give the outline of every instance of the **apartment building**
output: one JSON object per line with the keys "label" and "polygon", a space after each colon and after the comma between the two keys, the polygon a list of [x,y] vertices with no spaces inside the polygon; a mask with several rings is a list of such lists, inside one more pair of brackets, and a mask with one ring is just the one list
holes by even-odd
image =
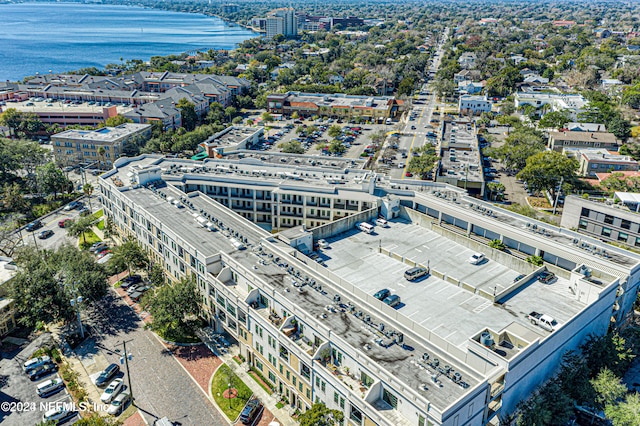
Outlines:
{"label": "apartment building", "polygon": [[590,148],[594,149],[599,148],[614,151],[618,150],[620,143],[612,133],[598,132],[567,131],[561,132],[549,132],[548,146],[550,150],[561,151],[566,148]]}
{"label": "apartment building", "polygon": [[97,126],[105,123],[107,119],[119,115],[125,115],[133,109],[128,106],[118,105],[113,105],[105,106],[80,102],[76,103],[66,102],[57,102],[50,100],[28,100],[8,103],[5,105],[0,105],[0,114],[7,109],[12,108],[23,113],[32,113],[38,116],[42,123],[50,125],[57,124],[62,127],[73,125],[90,126]]}
{"label": "apartment building", "polygon": [[122,155],[124,145],[135,138],[146,142],[151,136],[152,125],[146,124],[125,123],[116,127],[105,127],[95,130],[67,130],[51,136],[51,144],[53,148],[53,153],[57,163],[63,165],[74,165],[89,162],[100,162],[103,169],[110,169],[113,165],[113,161]]}
{"label": "apartment building", "polygon": [[16,328],[17,324],[15,316],[14,300],[8,297],[9,290],[8,290],[7,285],[16,273],[17,269],[11,258],[0,256],[0,336],[5,336]]}
{"label": "apartment building", "polygon": [[[234,337],[247,361],[264,375],[295,409],[304,410],[319,401],[344,412],[347,425],[495,425],[552,374],[566,351],[576,349],[588,334],[605,334],[610,324],[623,325],[629,318],[640,282],[640,256],[589,237],[533,220],[465,195],[465,191],[442,183],[395,180],[363,170],[312,166],[308,163],[278,166],[256,159],[189,161],[147,155],[116,160],[113,170],[99,177],[99,200],[121,233],[135,237],[174,280],[191,277],[197,282],[211,326]],[[313,198],[338,213],[343,205],[356,207],[347,215],[311,225],[304,216],[314,205],[284,213],[273,204],[302,207]],[[557,322],[552,332],[530,324],[525,314],[534,310],[552,316]],[[271,203],[267,212],[278,219],[271,228],[259,223],[256,208],[237,201]],[[403,305],[392,308],[372,295],[386,286],[402,298]],[[378,227],[370,234],[353,229],[358,222],[374,221],[380,214],[391,223],[388,228]],[[428,276],[413,284],[404,281],[403,271],[418,264],[430,270]],[[465,260],[476,250],[487,254],[485,265],[472,265]],[[544,268],[555,272],[557,280],[546,285],[536,280]],[[523,260],[533,254],[543,257],[546,265],[540,269]],[[504,242],[510,252],[490,249],[487,244],[495,238]],[[317,239],[325,239],[331,246],[315,253],[311,252]],[[277,233],[282,218],[296,220],[283,232]]]}
{"label": "apartment building", "polygon": [[471,95],[463,95],[459,97],[459,103],[458,110],[460,114],[466,114],[479,115],[485,112],[491,112],[492,108],[492,104],[490,100],[488,100],[487,96]]}
{"label": "apartment building", "polygon": [[550,93],[528,92],[517,92],[514,97],[515,105],[517,109],[527,105],[532,105],[537,109],[541,109],[543,112],[548,111],[565,111],[569,113],[572,120],[575,120],[580,113],[585,111],[588,107],[589,103],[582,95],[576,94],[562,94]]}
{"label": "apartment building", "polygon": [[617,152],[611,152],[602,148],[598,149],[586,148],[564,148],[563,152],[568,156],[575,158],[579,163],[578,174],[582,176],[596,178],[598,173],[620,172],[631,171],[638,171],[638,162],[629,156],[621,155]]}
{"label": "apartment building", "polygon": [[250,148],[252,146],[257,145],[264,132],[264,127],[257,128],[241,126],[231,126],[213,135],[203,142],[198,145],[202,153],[206,153],[206,157],[220,157],[229,153]]}
{"label": "apartment building", "polygon": [[341,94],[325,94],[293,92],[282,94],[271,94],[267,96],[268,112],[290,115],[295,112],[304,117],[316,115],[335,118],[359,118],[379,121],[397,115],[401,108],[402,103],[391,96],[361,96]]}
{"label": "apartment building", "polygon": [[266,38],[269,39],[273,38],[276,34],[281,34],[287,37],[295,37],[298,33],[298,20],[294,8],[281,8],[270,12],[269,13],[266,18],[265,26],[266,32]]}

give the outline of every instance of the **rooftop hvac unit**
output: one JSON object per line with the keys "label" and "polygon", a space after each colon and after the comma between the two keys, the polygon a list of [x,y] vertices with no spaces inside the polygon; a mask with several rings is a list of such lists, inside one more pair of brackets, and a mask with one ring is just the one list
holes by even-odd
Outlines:
{"label": "rooftop hvac unit", "polygon": [[335,296],[334,294],[333,301],[335,302],[339,302],[340,300],[340,295],[336,294]]}
{"label": "rooftop hvac unit", "polygon": [[371,321],[370,315],[365,315],[364,317],[364,321],[368,323]]}
{"label": "rooftop hvac unit", "polygon": [[379,331],[382,332],[383,332],[385,327],[383,323],[381,322],[378,327]]}
{"label": "rooftop hvac unit", "polygon": [[432,362],[432,364],[435,368],[436,367],[438,366],[440,361],[439,360],[438,358],[434,358]]}
{"label": "rooftop hvac unit", "polygon": [[403,342],[403,333],[396,333],[396,335],[395,340],[397,344],[402,344]]}
{"label": "rooftop hvac unit", "polygon": [[454,382],[458,382],[462,380],[462,377],[460,373],[459,372],[455,372],[453,375],[453,380]]}
{"label": "rooftop hvac unit", "polygon": [[429,354],[425,352],[426,353],[423,353],[422,357],[423,361],[427,362],[429,359]]}

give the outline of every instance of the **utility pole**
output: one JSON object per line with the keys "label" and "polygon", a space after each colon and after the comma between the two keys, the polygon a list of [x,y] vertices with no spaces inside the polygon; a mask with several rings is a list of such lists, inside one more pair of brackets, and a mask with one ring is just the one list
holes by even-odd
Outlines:
{"label": "utility pole", "polygon": [[558,187],[557,192],[556,190],[556,195],[553,207],[553,213],[551,214],[555,215],[561,189],[563,182],[563,177],[561,177]]}
{"label": "utility pole", "polygon": [[132,354],[128,354],[126,348],[126,341],[122,341],[123,347],[123,355],[120,360],[121,365],[124,362],[126,370],[128,382],[129,391],[131,399],[132,405],[135,406],[135,401],[132,389],[131,382],[130,374],[129,370],[128,361]]}

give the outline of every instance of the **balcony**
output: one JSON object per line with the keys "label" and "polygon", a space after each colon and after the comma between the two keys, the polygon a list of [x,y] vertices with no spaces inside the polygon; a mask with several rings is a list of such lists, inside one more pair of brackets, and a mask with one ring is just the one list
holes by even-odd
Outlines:
{"label": "balcony", "polygon": [[268,318],[271,323],[275,326],[279,328],[282,325],[283,319],[279,317],[279,315],[275,312],[272,311],[269,315]]}

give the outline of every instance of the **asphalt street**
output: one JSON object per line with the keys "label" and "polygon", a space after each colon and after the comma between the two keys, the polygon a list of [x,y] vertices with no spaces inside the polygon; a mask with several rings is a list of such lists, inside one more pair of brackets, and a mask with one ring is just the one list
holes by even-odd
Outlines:
{"label": "asphalt street", "polygon": [[200,388],[152,332],[144,330],[144,324],[131,309],[115,293],[111,292],[87,316],[85,322],[92,327],[92,339],[84,345],[82,350],[87,353],[100,351],[111,363],[120,363],[122,351],[122,342],[126,340],[127,352],[132,355],[129,363],[132,391],[136,405],[149,424],[158,418],[166,416],[174,422],[178,422],[185,426],[214,425],[229,424],[216,410]]}

